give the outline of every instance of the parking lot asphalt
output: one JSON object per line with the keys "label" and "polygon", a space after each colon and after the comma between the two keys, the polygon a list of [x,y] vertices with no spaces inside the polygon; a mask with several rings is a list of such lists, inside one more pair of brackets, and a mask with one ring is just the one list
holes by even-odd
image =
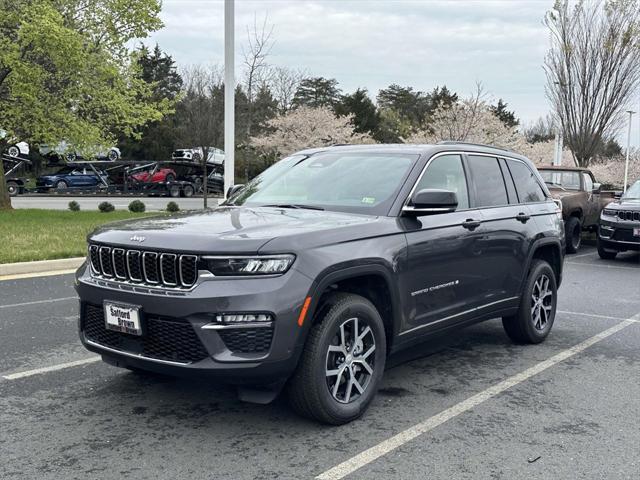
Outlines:
{"label": "parking lot asphalt", "polygon": [[[95,357],[80,346],[76,331],[77,307],[71,275],[0,282],[0,478],[23,479],[188,479],[342,478],[355,479],[474,479],[639,478],[640,462],[640,254],[623,254],[613,261],[602,261],[591,246],[566,259],[555,325],[546,343],[532,347],[511,344],[497,319],[440,337],[391,359],[380,392],[363,418],[342,427],[329,427],[300,418],[290,410],[284,397],[267,406],[240,403],[230,387],[157,376],[143,376],[93,361]],[[65,367],[66,363],[90,361]]]}
{"label": "parking lot asphalt", "polygon": [[[125,196],[123,195],[101,196],[97,196],[89,194],[85,195],[61,195],[48,195],[18,196],[11,199],[13,208],[24,209],[38,209],[67,210],[69,202],[73,200],[79,203],[82,210],[97,210],[100,203],[104,201],[112,203],[117,210],[126,210],[130,202],[137,199],[145,203],[147,211],[156,211],[165,210],[167,205],[171,201],[175,201],[182,210],[200,209],[204,206],[202,197],[180,198],[160,197]],[[213,197],[209,199],[209,206],[216,206],[221,198]]]}

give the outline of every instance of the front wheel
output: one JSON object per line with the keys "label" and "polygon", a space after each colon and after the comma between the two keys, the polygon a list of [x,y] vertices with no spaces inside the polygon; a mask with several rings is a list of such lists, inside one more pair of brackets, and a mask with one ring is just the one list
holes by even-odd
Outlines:
{"label": "front wheel", "polygon": [[14,196],[18,195],[20,189],[19,185],[16,182],[10,181],[8,182],[7,183],[7,189],[9,196],[13,197]]}
{"label": "front wheel", "polygon": [[515,315],[502,318],[503,326],[508,336],[517,343],[539,343],[545,340],[551,330],[555,317],[557,302],[557,287],[555,273],[547,261],[537,259],[533,261],[521,298],[519,309]]}
{"label": "front wheel", "polygon": [[68,189],[68,185],[65,181],[61,180],[55,184],[55,186],[56,190],[60,191]]}
{"label": "front wheel", "polygon": [[8,148],[7,152],[10,157],[17,158],[20,154],[20,150],[18,146],[14,145],[13,145]]}
{"label": "front wheel", "polygon": [[609,250],[604,248],[601,243],[599,238],[598,237],[597,244],[597,248],[598,254],[601,259],[610,260],[612,260],[616,258],[618,252],[615,250]]}
{"label": "front wheel", "polygon": [[347,423],[362,415],[375,395],[384,371],[386,356],[386,341],[383,321],[375,307],[370,301],[358,295],[341,293],[333,295],[328,301],[325,308],[320,309],[323,314],[312,327],[298,366],[289,383],[289,398],[293,408],[301,415],[329,424],[338,425]]}

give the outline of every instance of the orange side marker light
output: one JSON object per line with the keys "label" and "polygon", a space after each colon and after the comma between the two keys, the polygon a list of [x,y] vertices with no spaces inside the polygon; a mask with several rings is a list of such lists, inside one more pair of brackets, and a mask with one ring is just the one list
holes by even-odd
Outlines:
{"label": "orange side marker light", "polygon": [[300,328],[303,324],[311,301],[311,297],[307,297],[305,300],[299,315],[298,322]]}

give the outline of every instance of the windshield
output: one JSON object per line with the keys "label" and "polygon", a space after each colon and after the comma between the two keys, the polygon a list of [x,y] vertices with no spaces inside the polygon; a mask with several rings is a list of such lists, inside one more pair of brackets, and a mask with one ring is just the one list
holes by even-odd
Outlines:
{"label": "windshield", "polygon": [[580,173],[576,171],[541,170],[538,170],[546,184],[553,186],[558,186],[568,190],[580,190]]}
{"label": "windshield", "polygon": [[621,197],[624,199],[640,199],[640,180],[634,183],[631,187],[627,189],[626,193]]}
{"label": "windshield", "polygon": [[229,204],[255,206],[275,205],[282,206],[306,206],[323,208],[329,210],[359,212],[379,215],[386,214],[408,170],[418,157],[417,155],[361,152],[326,152],[314,154],[308,157],[297,155],[283,159],[254,179],[229,200]]}

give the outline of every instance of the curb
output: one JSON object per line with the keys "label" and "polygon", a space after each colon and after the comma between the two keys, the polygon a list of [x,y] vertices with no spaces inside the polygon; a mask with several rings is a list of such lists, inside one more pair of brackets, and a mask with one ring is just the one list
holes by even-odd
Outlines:
{"label": "curb", "polygon": [[0,264],[0,277],[12,275],[20,275],[47,272],[75,270],[85,261],[86,257],[75,257],[73,258],[52,260],[24,262],[5,264]]}

